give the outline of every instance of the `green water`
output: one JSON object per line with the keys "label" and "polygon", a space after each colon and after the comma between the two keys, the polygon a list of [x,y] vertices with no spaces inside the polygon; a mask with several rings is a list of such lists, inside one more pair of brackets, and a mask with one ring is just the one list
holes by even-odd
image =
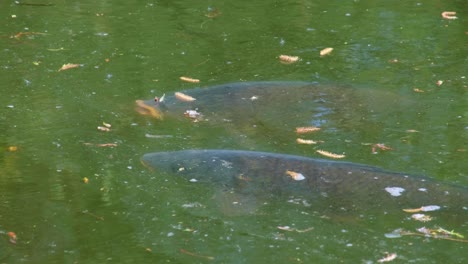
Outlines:
{"label": "green water", "polygon": [[[346,124],[345,133],[330,131],[321,134],[322,148],[346,155],[346,160],[422,175],[467,187],[467,75],[468,71],[466,1],[441,2],[437,1],[298,1],[84,1],[76,2],[32,0],[24,3],[53,4],[48,6],[20,5],[8,0],[0,3],[0,92],[0,145],[4,149],[0,164],[0,263],[261,263],[374,263],[388,252],[398,253],[401,262],[426,263],[463,263],[467,243],[411,237],[389,239],[383,235],[401,226],[413,230],[420,226],[434,227],[433,223],[415,223],[408,219],[366,215],[359,221],[305,206],[299,201],[288,202],[274,197],[255,214],[228,216],[217,206],[216,193],[208,186],[193,186],[182,180],[164,177],[141,166],[139,157],[148,152],[210,147],[231,148],[239,146],[239,137],[233,137],[220,126],[186,122],[159,122],[134,112],[134,101],[199,86],[179,81],[181,75],[200,79],[203,87],[238,81],[291,80],[347,85],[370,92],[363,103],[387,102],[388,112],[356,107],[352,117],[338,110]],[[259,134],[257,150],[286,152],[314,157],[316,148],[279,140],[273,133],[269,142]],[[300,62],[287,65],[280,63],[277,57],[282,54],[300,56]],[[382,143],[394,149],[373,154],[368,143]],[[315,229],[304,233],[280,231],[277,226]],[[458,226],[442,226],[468,236],[467,222]],[[457,11],[458,20],[443,20],[441,11]],[[320,57],[319,51],[327,47],[335,48],[330,56]],[[78,68],[58,71],[65,63],[81,64]],[[17,244],[9,243],[6,231],[17,234]],[[103,122],[112,124],[110,132],[97,131]],[[146,134],[172,136],[167,138],[147,138]],[[103,143],[115,143],[117,147],[98,147]],[[8,146],[18,146],[18,151],[8,151]]]}

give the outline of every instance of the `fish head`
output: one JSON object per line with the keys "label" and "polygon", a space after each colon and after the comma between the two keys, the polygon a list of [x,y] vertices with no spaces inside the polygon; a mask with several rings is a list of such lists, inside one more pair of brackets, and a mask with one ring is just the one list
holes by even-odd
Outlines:
{"label": "fish head", "polygon": [[164,113],[167,109],[165,103],[158,100],[136,100],[136,111],[141,114],[150,116],[159,120],[162,120],[164,116]]}

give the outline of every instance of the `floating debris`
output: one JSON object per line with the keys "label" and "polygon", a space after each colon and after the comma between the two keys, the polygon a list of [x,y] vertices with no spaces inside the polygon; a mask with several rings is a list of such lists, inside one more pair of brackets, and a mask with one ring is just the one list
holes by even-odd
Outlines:
{"label": "floating debris", "polygon": [[386,256],[385,257],[378,260],[377,262],[379,263],[388,262],[394,260],[397,256],[397,254],[395,253],[390,253],[386,252]]}
{"label": "floating debris", "polygon": [[108,132],[110,131],[110,128],[103,126],[98,126],[97,129],[101,131]]}
{"label": "floating debris", "polygon": [[177,99],[184,102],[192,102],[196,100],[195,98],[186,94],[179,92],[175,92],[175,95],[176,99]]}
{"label": "floating debris", "polygon": [[401,196],[401,195],[405,190],[404,188],[398,187],[386,187],[385,190],[386,191],[391,195],[397,197],[397,196]]}
{"label": "floating debris", "polygon": [[299,144],[309,144],[307,145],[317,144],[318,142],[313,140],[309,140],[305,139],[297,138],[296,141]]}
{"label": "floating debris", "polygon": [[201,81],[198,79],[191,78],[189,77],[181,76],[179,79],[186,82],[193,83],[198,83]]}
{"label": "floating debris", "polygon": [[200,113],[195,110],[186,110],[184,114],[184,116],[188,117],[192,119],[199,119],[201,117],[201,113]]}
{"label": "floating debris", "polygon": [[444,19],[453,20],[457,19],[459,17],[454,16],[456,15],[456,12],[452,11],[445,11],[441,13],[441,15]]}
{"label": "floating debris", "polygon": [[7,148],[9,152],[16,152],[18,149],[18,147],[16,146],[10,146]]}
{"label": "floating debris", "polygon": [[305,179],[305,176],[301,173],[296,172],[288,170],[286,172],[287,176],[288,175],[293,179],[297,181],[300,181]]}
{"label": "floating debris", "polygon": [[174,136],[172,135],[158,135],[148,134],[149,133],[145,134],[145,137],[150,138],[171,138]]}
{"label": "floating debris", "polygon": [[436,82],[436,85],[440,87],[444,82],[445,81],[439,80]]}
{"label": "floating debris", "polygon": [[414,214],[410,217],[413,219],[417,221],[426,222],[431,221],[432,219],[432,217],[428,215],[422,214]]}
{"label": "floating debris", "polygon": [[337,154],[322,150],[317,150],[316,152],[324,156],[337,159],[343,158],[346,156],[342,154]]}
{"label": "floating debris", "polygon": [[7,234],[9,238],[10,243],[15,244],[17,243],[17,237],[15,233],[13,232],[8,232]]}
{"label": "floating debris", "polygon": [[300,229],[292,228],[288,226],[278,226],[277,228],[281,230],[286,231],[292,232],[294,231],[300,233],[308,232],[314,229],[315,228],[311,227],[304,229]]}
{"label": "floating debris", "polygon": [[423,206],[419,208],[411,209],[403,209],[404,212],[412,213],[423,212],[436,211],[440,209],[441,209],[441,207],[437,205],[430,205],[428,206]]}
{"label": "floating debris", "polygon": [[76,68],[80,66],[80,64],[76,64],[69,63],[62,65],[62,66],[58,71],[68,70],[69,69]]}
{"label": "floating debris", "polygon": [[331,54],[331,53],[333,50],[334,49],[330,47],[326,47],[328,48],[323,49],[320,51],[320,55],[321,57]]}
{"label": "floating debris", "polygon": [[83,183],[88,184],[89,183],[89,179],[86,177],[83,178]]}
{"label": "floating debris", "polygon": [[384,146],[386,145],[382,143],[378,143],[373,145],[372,146],[372,152],[373,154],[377,154],[376,149],[379,149],[384,151],[389,150],[394,150],[390,147]]}
{"label": "floating debris", "polygon": [[308,133],[318,131],[322,128],[316,127],[311,126],[309,127],[296,127],[296,133],[301,134]]}
{"label": "floating debris", "polygon": [[114,147],[119,146],[115,143],[103,143],[97,144],[86,142],[85,142],[82,144],[89,146],[105,147]]}
{"label": "floating debris", "polygon": [[180,252],[184,254],[196,257],[205,259],[210,260],[214,260],[215,258],[211,256],[200,255],[192,252],[190,252],[184,249],[180,249]]}
{"label": "floating debris", "polygon": [[291,64],[297,62],[300,58],[297,56],[281,55],[280,54],[279,59],[280,61],[285,64]]}

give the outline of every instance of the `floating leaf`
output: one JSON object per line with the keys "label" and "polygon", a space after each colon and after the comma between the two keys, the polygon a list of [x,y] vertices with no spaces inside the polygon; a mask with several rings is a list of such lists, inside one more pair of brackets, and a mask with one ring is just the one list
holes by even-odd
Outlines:
{"label": "floating leaf", "polygon": [[201,80],[192,78],[188,77],[182,76],[181,75],[180,80],[187,82],[194,83],[199,83],[200,81]]}
{"label": "floating leaf", "polygon": [[301,134],[313,132],[318,131],[322,128],[316,127],[311,126],[309,127],[297,127],[296,129],[296,133]]}
{"label": "floating leaf", "polygon": [[384,145],[386,144],[378,143],[373,145],[372,146],[372,153],[374,154],[378,153],[376,151],[376,149],[379,149],[384,151],[389,150],[394,150],[390,147]]}
{"label": "floating leaf", "polygon": [[185,116],[193,119],[197,119],[201,117],[201,113],[200,113],[195,110],[186,110],[184,114]]}
{"label": "floating leaf", "polygon": [[398,197],[396,196],[401,196],[401,195],[405,190],[404,188],[398,187],[386,187],[385,190],[386,191],[392,196]]}
{"label": "floating leaf", "polygon": [[306,144],[310,145],[313,144],[317,144],[318,142],[313,140],[309,140],[305,139],[297,138],[296,141],[298,144]]}
{"label": "floating leaf", "polygon": [[411,217],[415,220],[423,222],[427,222],[432,220],[432,217],[428,215],[422,214],[413,214]]}
{"label": "floating leaf", "polygon": [[453,20],[457,19],[456,15],[455,17],[456,13],[457,12],[451,11],[445,11],[441,13],[441,15],[444,19]]}
{"label": "floating leaf", "polygon": [[431,205],[427,206],[423,206],[419,208],[411,209],[403,209],[403,211],[410,213],[423,212],[436,211],[440,209],[441,207],[437,205]]}
{"label": "floating leaf", "polygon": [[320,52],[320,56],[325,56],[330,54],[333,50],[333,48],[329,47],[326,48],[321,50]]}
{"label": "floating leaf", "polygon": [[291,64],[297,62],[299,59],[299,57],[297,56],[281,55],[280,54],[279,58],[282,63],[287,64]]}
{"label": "floating leaf", "polygon": [[84,176],[83,181],[85,184],[88,184],[89,180],[86,176],[85,178]]}
{"label": "floating leaf", "polygon": [[80,64],[76,64],[68,63],[66,64],[64,64],[58,71],[68,70],[69,69],[76,68],[80,66]]}
{"label": "floating leaf", "polygon": [[287,174],[293,179],[297,181],[300,181],[305,179],[305,176],[301,173],[296,172],[288,170],[287,169],[286,174]]}
{"label": "floating leaf", "polygon": [[111,130],[107,127],[102,126],[98,126],[97,129],[101,131],[108,132]]}
{"label": "floating leaf", "polygon": [[214,18],[221,15],[223,13],[217,8],[209,8],[208,11],[209,12],[204,15],[209,18]]}
{"label": "floating leaf", "polygon": [[397,254],[395,253],[389,253],[387,252],[385,257],[378,260],[377,262],[381,263],[386,262],[388,262],[394,260],[397,256]]}
{"label": "floating leaf", "polygon": [[7,234],[9,238],[9,240],[12,244],[16,244],[17,240],[17,237],[15,233],[13,232],[8,232]]}
{"label": "floating leaf", "polygon": [[18,147],[16,146],[9,146],[8,149],[9,152],[16,152],[18,149]]}
{"label": "floating leaf", "polygon": [[291,232],[295,231],[299,233],[302,233],[310,231],[314,229],[313,227],[308,228],[304,229],[300,229],[292,228],[288,226],[278,226],[277,228],[284,231],[288,231]]}
{"label": "floating leaf", "polygon": [[346,156],[342,154],[337,154],[322,150],[317,150],[316,152],[324,156],[326,156],[332,158],[338,159],[343,158]]}
{"label": "floating leaf", "polygon": [[177,99],[184,102],[191,102],[196,100],[195,98],[186,94],[180,92],[176,92],[175,95],[176,99]]}

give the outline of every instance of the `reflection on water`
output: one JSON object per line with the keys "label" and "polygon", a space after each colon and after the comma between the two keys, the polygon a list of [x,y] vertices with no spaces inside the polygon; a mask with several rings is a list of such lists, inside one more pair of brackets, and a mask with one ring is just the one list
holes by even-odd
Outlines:
{"label": "reflection on water", "polygon": [[[444,20],[439,13],[448,10],[460,12],[463,5],[455,2],[439,8],[434,2],[389,4],[385,1],[262,2],[222,1],[213,6],[194,1],[165,1],[142,3],[135,1],[80,2],[69,5],[56,3],[52,6],[20,5],[13,2],[0,2],[3,30],[0,36],[2,95],[0,99],[0,144],[5,150],[0,162],[0,261],[5,262],[51,263],[158,262],[180,263],[217,262],[376,262],[386,252],[396,252],[399,259],[424,263],[460,262],[463,243],[415,237],[386,239],[384,235],[404,225],[413,231],[422,225],[431,226],[436,222],[420,223],[402,216],[371,214],[350,218],[346,211],[334,211],[300,197],[270,197],[249,205],[255,213],[229,216],[215,198],[220,196],[208,186],[189,183],[146,170],[140,163],[141,156],[147,152],[199,148],[250,149],[315,157],[317,148],[346,154],[346,160],[432,177],[466,186],[466,60],[462,48],[466,43],[463,20]],[[244,108],[233,108],[230,100],[202,101],[199,111],[211,116],[212,122],[192,122],[183,117],[159,121],[134,113],[134,101],[195,88],[194,84],[180,82],[180,75],[200,79],[202,89],[225,83],[276,80],[318,82],[323,87],[341,87],[337,89],[321,89],[322,94],[301,100],[301,94],[266,93]],[[316,146],[296,144],[295,126],[317,125],[323,129],[307,138],[324,142]],[[371,145],[382,142],[394,150],[372,154]],[[301,57],[298,62],[286,65],[278,61],[281,54]],[[253,197],[240,197],[227,188],[228,198],[250,203]],[[466,224],[443,227],[463,234]],[[320,58],[319,51],[326,47],[335,48],[330,55]],[[297,231],[312,228],[308,233],[280,230],[277,226],[289,226]],[[6,232],[16,232],[17,245],[10,243]],[[104,122],[112,124],[110,132],[97,131]],[[66,63],[81,64],[76,68],[58,71]],[[223,106],[222,117],[234,122],[216,121],[216,115]],[[283,98],[292,98],[292,104],[281,104]],[[7,152],[8,146],[18,146],[17,152]],[[146,137],[147,133],[170,137]],[[352,84],[350,90],[337,84]],[[244,113],[249,119],[236,118]]]}

